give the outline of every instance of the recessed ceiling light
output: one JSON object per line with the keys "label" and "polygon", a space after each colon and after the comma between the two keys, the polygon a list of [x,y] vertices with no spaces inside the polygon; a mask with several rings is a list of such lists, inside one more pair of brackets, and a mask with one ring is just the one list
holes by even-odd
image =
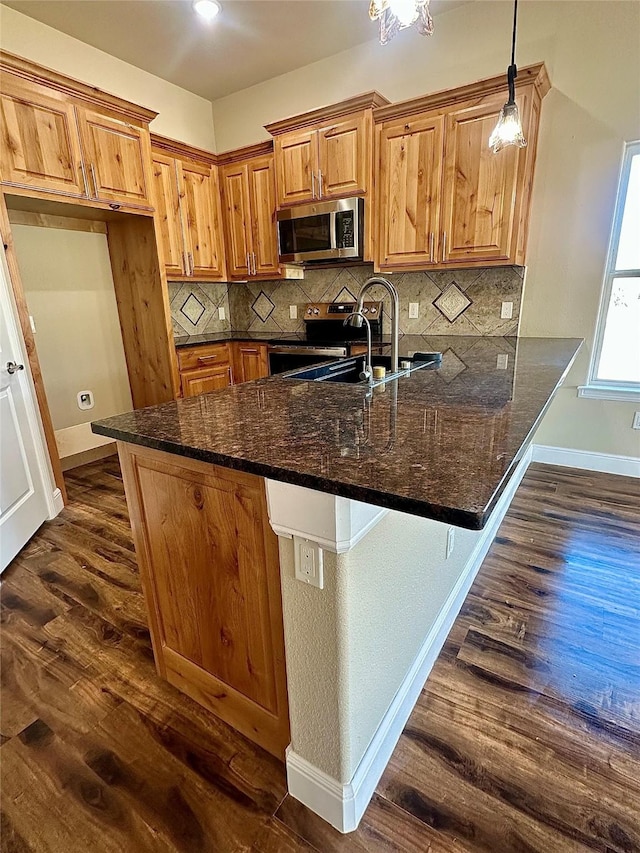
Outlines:
{"label": "recessed ceiling light", "polygon": [[216,0],[195,0],[193,7],[200,17],[208,21],[213,20],[221,10],[221,4]]}

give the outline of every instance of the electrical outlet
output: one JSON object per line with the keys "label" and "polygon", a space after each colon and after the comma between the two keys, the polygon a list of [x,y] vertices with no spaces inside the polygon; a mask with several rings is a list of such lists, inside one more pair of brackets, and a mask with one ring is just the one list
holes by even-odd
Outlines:
{"label": "electrical outlet", "polygon": [[78,392],[77,397],[77,402],[79,409],[84,410],[88,410],[93,408],[95,406],[93,392],[89,390]]}
{"label": "electrical outlet", "polygon": [[219,320],[225,320],[226,318],[226,312],[224,307],[220,306],[218,309],[218,314]]}
{"label": "electrical outlet", "polygon": [[446,560],[450,557],[453,552],[455,544],[455,527],[450,526],[447,531],[446,554]]}
{"label": "electrical outlet", "polygon": [[419,303],[409,303],[409,307],[408,312],[409,319],[419,319]]}
{"label": "electrical outlet", "polygon": [[497,356],[496,368],[501,370],[507,369],[508,363],[508,354],[502,354],[502,353]]}
{"label": "electrical outlet", "polygon": [[632,428],[635,429],[640,429],[640,411],[635,411],[632,423]]}
{"label": "electrical outlet", "polygon": [[29,315],[29,321],[32,333],[36,335],[36,326],[34,318],[32,315]]}
{"label": "electrical outlet", "polygon": [[504,301],[501,305],[501,313],[500,315],[501,319],[512,319],[513,315],[513,302]]}
{"label": "electrical outlet", "polygon": [[302,537],[294,536],[294,554],[295,578],[313,586],[323,590],[323,551],[316,542]]}
{"label": "electrical outlet", "polygon": [[297,319],[298,317],[298,309],[297,305],[294,304],[289,306],[289,311],[290,319]]}

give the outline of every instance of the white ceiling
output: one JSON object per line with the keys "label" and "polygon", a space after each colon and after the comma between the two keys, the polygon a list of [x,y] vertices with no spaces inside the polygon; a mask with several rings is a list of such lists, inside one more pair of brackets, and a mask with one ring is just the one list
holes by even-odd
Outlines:
{"label": "white ceiling", "polygon": [[[223,11],[209,26],[193,13],[191,0],[3,0],[5,5],[201,96],[213,100],[377,37],[377,24],[368,18],[369,0],[222,0]],[[464,0],[432,0],[432,14],[460,5]]]}

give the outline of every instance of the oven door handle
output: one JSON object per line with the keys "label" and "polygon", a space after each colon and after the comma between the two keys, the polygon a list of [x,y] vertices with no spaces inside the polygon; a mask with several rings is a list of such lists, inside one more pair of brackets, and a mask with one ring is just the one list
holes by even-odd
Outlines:
{"label": "oven door handle", "polygon": [[328,347],[324,348],[318,347],[296,346],[276,345],[278,346],[269,346],[269,353],[297,355],[322,356],[335,356],[338,358],[348,355],[345,347]]}
{"label": "oven door handle", "polygon": [[335,251],[339,251],[337,244],[337,226],[336,228],[337,212],[333,210],[330,214],[330,219],[329,223],[330,227],[330,249]]}

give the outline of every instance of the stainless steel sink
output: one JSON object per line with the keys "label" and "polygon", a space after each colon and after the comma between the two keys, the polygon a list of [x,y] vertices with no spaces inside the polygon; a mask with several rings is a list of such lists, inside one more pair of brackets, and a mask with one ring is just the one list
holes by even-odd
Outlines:
{"label": "stainless steel sink", "polygon": [[303,368],[288,373],[282,378],[321,382],[333,382],[366,386],[376,386],[400,377],[406,376],[419,369],[439,367],[442,361],[442,353],[432,352],[428,353],[416,353],[413,357],[401,358],[400,363],[409,365],[395,373],[391,373],[391,357],[382,355],[372,356],[372,367],[385,366],[388,372],[384,379],[369,381],[360,377],[365,361],[364,357],[360,356],[343,359],[335,362],[324,363],[311,367]]}

